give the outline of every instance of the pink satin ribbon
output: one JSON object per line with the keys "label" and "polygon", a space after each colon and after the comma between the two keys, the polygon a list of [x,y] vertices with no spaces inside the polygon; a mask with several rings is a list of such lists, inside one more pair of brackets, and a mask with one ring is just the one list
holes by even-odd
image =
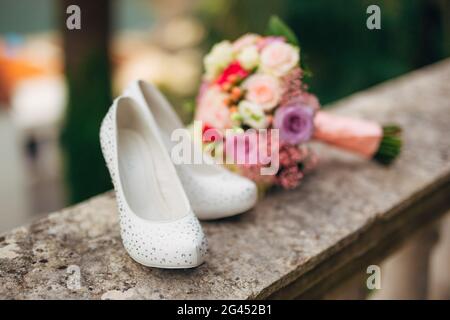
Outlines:
{"label": "pink satin ribbon", "polygon": [[361,155],[368,158],[372,158],[378,149],[383,135],[383,131],[380,125],[375,122],[339,116],[327,113],[322,111],[318,111],[315,117],[314,122],[315,127],[314,138],[315,139],[326,143]]}

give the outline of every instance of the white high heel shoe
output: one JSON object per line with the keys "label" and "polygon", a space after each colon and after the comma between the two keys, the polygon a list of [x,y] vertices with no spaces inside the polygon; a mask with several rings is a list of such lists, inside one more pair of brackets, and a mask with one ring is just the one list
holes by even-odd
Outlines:
{"label": "white high heel shoe", "polygon": [[200,265],[204,260],[206,252],[206,240],[200,225],[191,208],[187,197],[173,165],[164,147],[156,127],[152,127],[152,122],[149,118],[149,113],[144,111],[132,98],[122,97],[115,100],[101,124],[100,136],[102,151],[114,185],[120,218],[120,226],[123,243],[126,250],[133,259],[146,266],[164,268],[188,268]]}
{"label": "white high heel shoe", "polygon": [[[209,220],[222,218],[232,216],[244,212],[255,206],[257,199],[257,188],[254,182],[231,172],[220,166],[215,164],[197,164],[193,165],[185,164],[175,166],[181,181],[194,211],[198,218],[204,220]],[[133,98],[152,113],[160,130],[161,136],[169,153],[174,144],[170,138],[173,131],[184,127],[181,121],[176,114],[170,104],[159,90],[155,87],[143,81],[136,81],[125,90],[124,95],[129,96]]]}

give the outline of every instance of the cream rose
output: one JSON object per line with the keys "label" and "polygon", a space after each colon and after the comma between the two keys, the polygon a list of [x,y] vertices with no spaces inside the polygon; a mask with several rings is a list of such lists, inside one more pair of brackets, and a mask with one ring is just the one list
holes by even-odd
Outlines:
{"label": "cream rose", "polygon": [[241,116],[242,116],[243,122],[253,128],[258,129],[262,129],[267,128],[268,122],[263,110],[258,104],[246,100],[242,100],[238,106],[238,110]]}
{"label": "cream rose", "polygon": [[261,74],[257,73],[249,77],[243,84],[243,88],[247,90],[245,98],[250,101],[255,103],[261,106],[264,111],[269,111],[275,107],[279,103],[281,96],[281,90],[278,79],[268,74]]}
{"label": "cream rose", "polygon": [[232,62],[233,58],[233,51],[231,43],[228,41],[223,41],[213,46],[213,47],[209,54],[206,55],[204,59],[204,63],[206,74],[207,79],[211,80],[218,76],[222,70],[226,67]]}
{"label": "cream rose", "polygon": [[237,59],[243,68],[247,70],[251,70],[259,65],[259,53],[257,47],[253,45],[244,48],[243,48],[237,56]]}
{"label": "cream rose", "polygon": [[293,68],[298,65],[299,61],[299,48],[295,47],[291,45],[280,41],[276,41],[268,45],[262,50],[261,55],[261,64],[260,64],[262,71],[272,74],[279,77],[284,75],[290,71]]}

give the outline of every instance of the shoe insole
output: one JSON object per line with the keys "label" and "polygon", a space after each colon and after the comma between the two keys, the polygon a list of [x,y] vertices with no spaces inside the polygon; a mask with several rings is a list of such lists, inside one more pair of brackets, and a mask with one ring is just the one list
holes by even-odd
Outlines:
{"label": "shoe insole", "polygon": [[181,212],[179,204],[174,203],[174,201],[181,201],[181,199],[175,199],[174,190],[171,185],[166,167],[167,160],[161,153],[159,145],[151,139],[146,140],[134,130],[126,129],[119,129],[118,136],[119,164],[120,178],[125,196],[126,196],[128,204],[133,212],[142,218],[153,221],[158,221],[176,219],[184,216],[187,212]]}

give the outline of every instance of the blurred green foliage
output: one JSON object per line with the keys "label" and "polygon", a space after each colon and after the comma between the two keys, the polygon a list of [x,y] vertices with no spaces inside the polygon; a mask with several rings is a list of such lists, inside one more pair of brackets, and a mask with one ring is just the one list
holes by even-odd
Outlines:
{"label": "blurred green foliage", "polygon": [[113,188],[101,152],[99,140],[99,130],[101,122],[112,100],[111,95],[110,71],[108,61],[103,54],[94,53],[81,63],[75,72],[67,72],[67,77],[69,100],[66,117],[61,139],[65,157],[65,175],[70,187],[69,203],[76,203]]}
{"label": "blurred green foliage", "polygon": [[63,27],[63,32],[65,60],[65,70],[68,88],[68,105],[61,139],[65,157],[65,166],[66,180],[69,185],[69,203],[76,203],[103,192],[111,189],[111,182],[101,152],[99,137],[100,124],[112,101],[111,92],[111,71],[109,49],[110,21],[110,0],[64,0],[59,3],[63,9],[72,4],[79,5],[83,10],[81,30],[72,31]]}

